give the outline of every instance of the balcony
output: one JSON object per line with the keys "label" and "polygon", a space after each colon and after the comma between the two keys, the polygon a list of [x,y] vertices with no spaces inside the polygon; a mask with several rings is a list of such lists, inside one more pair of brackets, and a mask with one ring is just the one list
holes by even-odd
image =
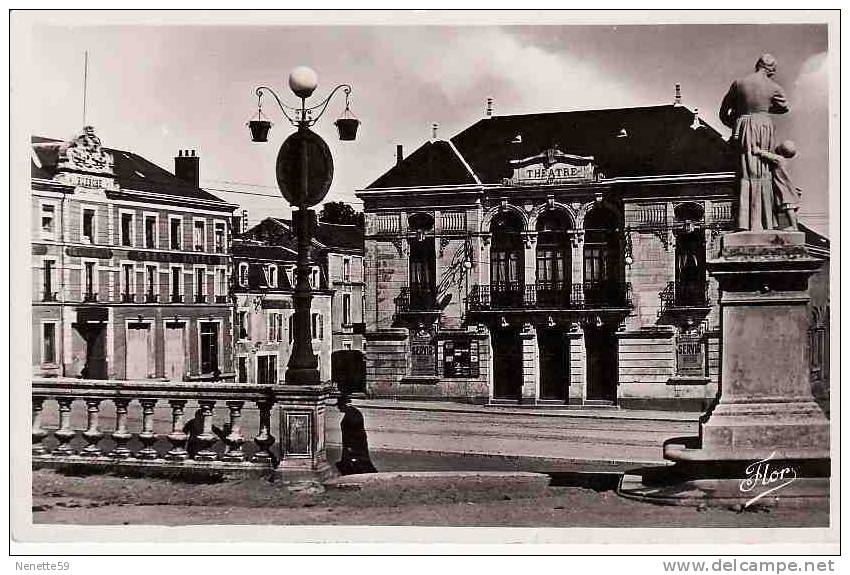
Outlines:
{"label": "balcony", "polygon": [[128,293],[122,293],[121,296],[121,302],[124,303],[133,303],[135,302],[135,298],[134,294]]}
{"label": "balcony", "polygon": [[194,298],[194,302],[197,303],[206,303],[207,300],[206,295],[202,294],[196,294]]}
{"label": "balcony", "polygon": [[149,292],[145,294],[145,303],[157,303],[158,301],[158,294],[152,293],[153,292]]}
{"label": "balcony", "polygon": [[660,302],[659,318],[672,315],[683,315],[694,316],[707,313],[711,307],[711,303],[708,297],[708,282],[697,282],[679,283],[671,281],[659,294]]}
{"label": "balcony", "polygon": [[84,293],[83,297],[83,301],[86,302],[97,302],[98,300],[98,293],[89,291]]}
{"label": "balcony", "polygon": [[632,308],[631,285],[627,282],[590,282],[570,284],[563,282],[539,282],[535,284],[524,285],[521,291],[518,283],[479,285],[473,287],[467,299],[467,308],[471,311],[521,310],[579,310],[613,308]]}
{"label": "balcony", "polygon": [[[202,467],[213,473],[237,473],[241,476],[261,476],[270,473],[281,458],[272,434],[275,405],[282,401],[275,386],[201,381],[189,383],[150,381],[112,381],[56,378],[42,378],[32,381],[32,459],[34,467],[66,466],[71,469],[119,469],[123,471],[178,471],[202,462]],[[213,417],[224,416],[229,434],[211,433]],[[257,409],[257,415],[245,418],[242,411]],[[196,404],[199,410],[192,423]]]}
{"label": "balcony", "polygon": [[427,287],[404,287],[394,301],[396,306],[396,319],[401,319],[407,317],[412,319],[432,316],[435,318],[439,315],[440,311],[437,304],[435,291]]}
{"label": "balcony", "polygon": [[228,301],[228,296],[224,295],[216,295],[215,298],[215,303],[220,304],[227,303]]}
{"label": "balcony", "polygon": [[183,301],[183,295],[181,294],[171,294],[170,299],[171,303],[182,303]]}

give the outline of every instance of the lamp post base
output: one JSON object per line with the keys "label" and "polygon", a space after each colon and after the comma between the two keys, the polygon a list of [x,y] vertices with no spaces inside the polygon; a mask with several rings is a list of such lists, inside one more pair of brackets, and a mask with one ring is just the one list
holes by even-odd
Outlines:
{"label": "lamp post base", "polygon": [[280,450],[281,458],[274,475],[286,482],[310,480],[322,482],[335,474],[335,470],[327,461],[324,437],[325,433],[325,403],[331,392],[331,387],[326,385],[294,385],[286,384],[278,388],[275,393],[279,410],[280,432]]}

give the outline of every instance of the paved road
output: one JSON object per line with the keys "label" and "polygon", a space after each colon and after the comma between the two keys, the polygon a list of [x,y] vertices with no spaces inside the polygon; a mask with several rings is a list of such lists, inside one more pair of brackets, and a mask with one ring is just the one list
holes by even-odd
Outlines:
{"label": "paved road", "polygon": [[[554,463],[622,468],[644,463],[661,463],[662,442],[672,437],[697,434],[697,414],[687,413],[620,411],[545,411],[430,403],[424,406],[416,403],[367,401],[355,401],[364,415],[370,446],[376,460],[385,469],[411,469],[418,465],[426,469],[436,469],[433,459],[444,459],[454,469],[486,469],[505,468],[530,468],[523,461],[538,461],[532,468],[551,467]],[[340,443],[339,422],[341,416],[335,407],[329,406],[327,412],[326,441],[333,456]],[[244,435],[250,439],[257,433],[258,415],[254,408],[246,408],[243,412],[242,426]],[[171,428],[170,410],[164,404],[156,410],[155,426],[156,433],[167,433]],[[102,431],[114,429],[114,409],[110,402],[104,402],[100,418]],[[58,418],[55,402],[47,402],[45,410],[44,427],[58,427]],[[71,424],[78,429],[85,429],[85,405],[75,402]],[[139,410],[132,404],[127,426],[133,431],[140,429]],[[227,410],[223,406],[216,410],[215,423],[221,427],[227,419]],[[272,422],[274,436],[280,436],[275,412]],[[190,416],[195,410],[190,404],[186,411]]]}

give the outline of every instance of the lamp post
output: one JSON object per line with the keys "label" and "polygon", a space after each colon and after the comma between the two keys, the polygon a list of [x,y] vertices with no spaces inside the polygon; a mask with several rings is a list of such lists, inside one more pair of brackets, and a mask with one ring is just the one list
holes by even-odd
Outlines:
{"label": "lamp post", "polygon": [[324,476],[328,471],[324,445],[324,404],[330,390],[321,384],[317,358],[312,349],[310,316],[312,296],[309,280],[311,235],[316,222],[315,211],[310,208],[321,202],[328,192],[333,176],[333,161],[327,145],[322,138],[310,129],[324,114],[332,98],[341,90],[345,95],[346,103],[342,117],[335,122],[341,141],[355,140],[359,121],[351,113],[349,106],[350,85],[337,85],[327,97],[314,106],[308,107],[306,102],[318,85],[317,75],[312,69],[301,66],[292,70],[288,81],[290,89],[301,100],[299,108],[286,105],[271,88],[262,85],[255,90],[258,100],[257,119],[248,122],[253,142],[266,142],[271,123],[262,114],[262,96],[267,93],[273,97],[284,116],[297,130],[286,139],[279,150],[276,166],[276,177],[282,195],[294,209],[292,219],[297,242],[296,284],[293,296],[293,344],[283,386],[276,392],[281,410],[281,472],[291,478]]}

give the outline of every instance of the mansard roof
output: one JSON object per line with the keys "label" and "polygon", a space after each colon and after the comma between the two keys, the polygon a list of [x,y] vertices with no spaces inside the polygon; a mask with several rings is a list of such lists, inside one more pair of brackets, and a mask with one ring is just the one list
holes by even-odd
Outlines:
{"label": "mansard roof", "polygon": [[[122,191],[134,191],[147,192],[187,199],[197,199],[227,203],[216,196],[179,178],[166,170],[135,153],[117,149],[103,147],[104,151],[111,154],[114,161],[113,170],[116,180]],[[52,180],[57,171],[61,148],[68,145],[68,142],[34,135],[31,139],[33,147],[33,156],[31,160],[31,178]]]}
{"label": "mansard roof", "polygon": [[498,116],[482,119],[449,140],[428,142],[369,185],[366,189],[473,184],[476,179],[485,184],[497,184],[513,174],[508,161],[536,155],[552,147],[569,154],[593,157],[598,170],[609,178],[734,172],[736,159],[721,134],[700,119],[697,130],[693,128],[695,116],[693,111],[681,105],[658,106]]}

